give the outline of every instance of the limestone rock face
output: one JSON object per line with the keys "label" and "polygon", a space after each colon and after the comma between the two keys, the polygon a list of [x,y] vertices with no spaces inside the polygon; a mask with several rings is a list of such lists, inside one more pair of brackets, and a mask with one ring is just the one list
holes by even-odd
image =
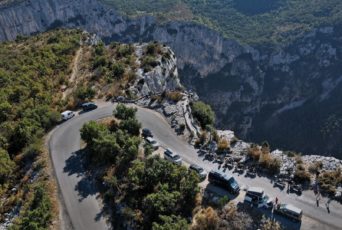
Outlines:
{"label": "limestone rock face", "polygon": [[[162,52],[166,54],[168,58],[164,58],[161,54],[156,57],[157,66],[151,69],[151,71],[145,72],[142,68],[138,69],[137,73],[137,78],[133,86],[137,96],[142,97],[156,94],[160,94],[164,92],[170,91],[174,91],[182,88],[182,86],[179,79],[177,65],[177,60],[175,55],[172,50],[168,46],[162,47]],[[143,55],[143,51],[146,47],[147,43],[139,45],[139,44],[135,45],[137,58],[141,59]],[[138,64],[140,65],[140,60]]]}

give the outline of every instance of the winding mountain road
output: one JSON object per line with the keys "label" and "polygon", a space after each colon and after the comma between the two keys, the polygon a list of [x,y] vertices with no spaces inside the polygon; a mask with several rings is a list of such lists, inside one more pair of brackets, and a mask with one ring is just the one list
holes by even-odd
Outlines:
{"label": "winding mountain road", "polygon": [[[91,120],[96,120],[110,116],[114,108],[113,104],[107,103],[102,105],[96,110],[76,116],[70,120],[65,122],[57,127],[52,131],[49,143],[50,152],[54,168],[65,208],[66,215],[68,215],[73,229],[80,230],[95,230],[110,229],[110,225],[106,223],[106,218],[103,214],[103,205],[93,182],[88,179],[84,174],[82,166],[81,159],[77,153],[81,149],[80,130],[83,124]],[[235,177],[242,187],[251,186],[256,186],[263,187],[268,195],[274,197],[278,197],[280,202],[290,203],[302,209],[304,213],[303,221],[301,225],[289,223],[288,229],[308,229],[312,230],[337,229],[341,229],[342,225],[342,213],[341,205],[331,201],[329,214],[325,208],[322,200],[320,207],[317,207],[314,195],[311,191],[305,191],[302,196],[297,196],[293,194],[288,194],[273,187],[268,178],[258,177],[253,179],[242,176],[235,175]],[[143,126],[150,129],[161,146],[170,148],[182,156],[183,160],[187,163],[194,163],[199,165],[208,171],[218,167],[218,165],[204,160],[198,156],[195,149],[175,134],[166,121],[161,115],[148,109],[138,108],[137,117]],[[200,185],[210,187],[206,181]],[[225,191],[215,188],[218,192],[225,193]],[[241,194],[236,200],[243,199]]]}

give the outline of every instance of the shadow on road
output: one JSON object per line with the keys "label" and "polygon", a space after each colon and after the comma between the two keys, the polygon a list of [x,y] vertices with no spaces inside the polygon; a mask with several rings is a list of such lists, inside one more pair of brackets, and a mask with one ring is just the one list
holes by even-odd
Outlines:
{"label": "shadow on road", "polygon": [[99,193],[99,189],[98,191],[95,180],[91,175],[86,169],[86,161],[87,163],[86,154],[86,150],[82,149],[80,150],[75,152],[66,160],[66,164],[64,168],[64,173],[66,173],[70,176],[75,175],[79,179],[75,187],[75,191],[78,191],[79,201],[81,201],[89,196],[91,196],[95,195]]}
{"label": "shadow on road", "polygon": [[213,185],[209,183],[204,190],[204,192],[208,194],[212,194],[213,196],[217,196],[221,197],[225,196],[229,198],[229,200],[235,200],[233,199],[237,198],[237,194],[232,194],[230,193],[226,190],[217,186]]}
{"label": "shadow on road", "polygon": [[66,160],[66,163],[64,169],[63,169],[65,174],[66,173],[70,176],[76,174],[77,177],[84,176],[85,174],[85,169],[86,156],[85,158],[86,151],[83,149],[77,151],[72,153],[70,157]]}
{"label": "shadow on road", "polygon": [[272,214],[272,213],[271,209],[261,208],[257,208],[248,203],[243,203],[239,202],[237,205],[238,211],[248,213],[252,218],[255,223],[256,223],[260,222],[263,218],[263,216],[270,220],[278,222],[283,228],[283,229],[290,230],[300,230],[301,226],[301,222],[293,221],[283,216],[281,216],[277,214]]}

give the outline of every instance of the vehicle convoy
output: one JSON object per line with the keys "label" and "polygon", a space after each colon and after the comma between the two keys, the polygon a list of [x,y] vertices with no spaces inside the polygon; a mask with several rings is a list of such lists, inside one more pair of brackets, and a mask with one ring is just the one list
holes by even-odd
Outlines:
{"label": "vehicle convoy", "polygon": [[274,209],[274,212],[287,217],[293,220],[297,221],[301,221],[302,215],[303,214],[302,210],[290,204],[277,204]]}
{"label": "vehicle convoy", "polygon": [[178,165],[181,165],[182,163],[182,159],[178,154],[172,153],[174,152],[169,149],[166,149],[164,153],[164,157],[165,159]]}
{"label": "vehicle convoy", "polygon": [[83,103],[81,106],[83,110],[83,111],[87,112],[85,111],[89,111],[97,109],[98,107],[95,103],[91,102],[86,102],[88,103]]}
{"label": "vehicle convoy", "polygon": [[204,180],[206,178],[207,174],[207,172],[201,167],[195,164],[191,164],[189,168],[191,170],[195,171],[199,176],[201,180]]}
{"label": "vehicle convoy", "polygon": [[75,116],[75,113],[72,111],[67,110],[67,111],[62,112],[61,115],[63,121],[66,121],[70,119]]}
{"label": "vehicle convoy", "polygon": [[240,190],[240,188],[238,184],[233,176],[229,176],[220,171],[216,170],[213,170],[209,172],[208,177],[209,182],[213,184],[223,188],[227,190],[231,193],[234,194],[238,194]]}
{"label": "vehicle convoy", "polygon": [[252,204],[257,206],[259,208],[263,207],[266,208],[272,208],[273,206],[273,199],[266,195],[265,194],[263,189],[258,187],[249,187],[247,191],[245,196],[244,201]]}
{"label": "vehicle convoy", "polygon": [[151,145],[154,150],[157,150],[159,148],[159,144],[156,140],[151,137],[147,137],[146,140],[147,143]]}

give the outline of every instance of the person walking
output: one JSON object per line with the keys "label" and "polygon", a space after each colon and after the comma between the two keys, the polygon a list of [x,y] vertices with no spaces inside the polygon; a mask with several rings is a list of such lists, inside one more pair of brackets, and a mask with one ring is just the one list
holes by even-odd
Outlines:
{"label": "person walking", "polygon": [[316,197],[316,202],[318,208],[319,206],[320,194],[318,193]]}
{"label": "person walking", "polygon": [[329,214],[330,212],[330,207],[329,207],[331,200],[331,199],[330,197],[326,203],[326,207]]}

